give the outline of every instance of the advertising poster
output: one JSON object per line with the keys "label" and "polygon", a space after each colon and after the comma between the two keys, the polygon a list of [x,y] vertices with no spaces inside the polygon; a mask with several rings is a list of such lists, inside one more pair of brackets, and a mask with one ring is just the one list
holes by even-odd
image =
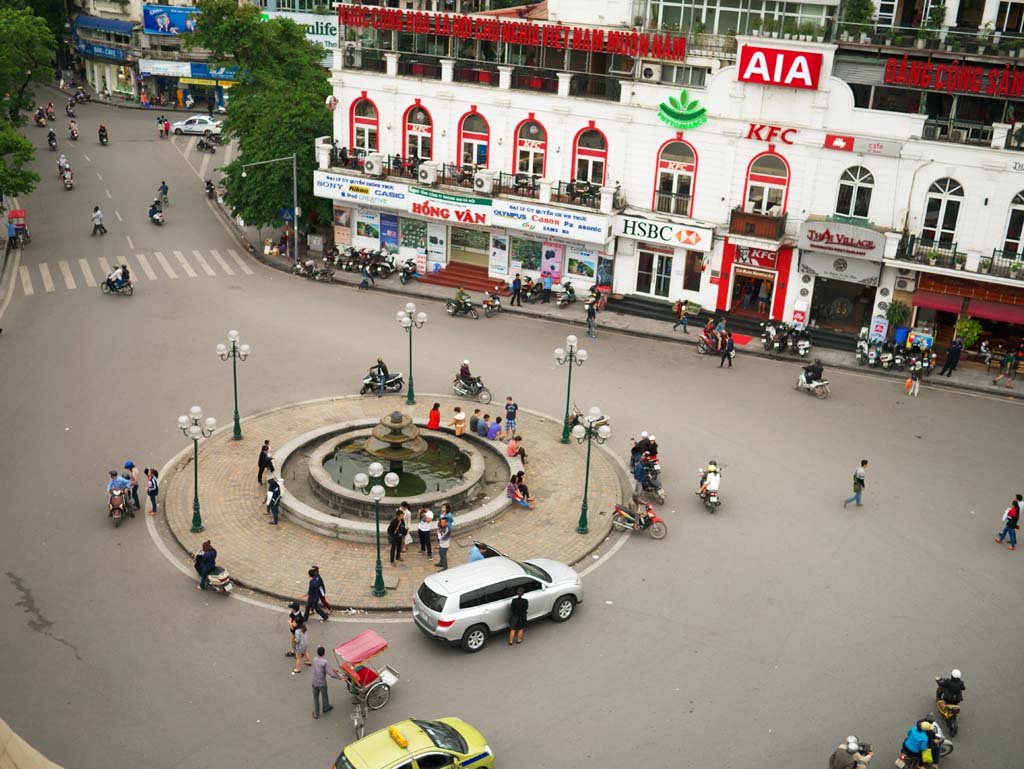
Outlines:
{"label": "advertising poster", "polygon": [[356,213],[355,220],[355,236],[353,245],[360,248],[380,249],[380,215],[376,212],[359,209]]}
{"label": "advertising poster", "polygon": [[335,241],[336,245],[341,246],[347,246],[352,244],[352,219],[353,209],[346,207],[335,207],[333,210],[333,218]]}
{"label": "advertising poster", "polygon": [[512,238],[512,269],[516,271],[540,271],[542,250],[543,245],[540,241],[536,241],[517,238]]}
{"label": "advertising poster", "polygon": [[595,279],[597,270],[597,253],[588,249],[578,246],[569,246],[566,250],[566,261],[567,275],[591,280]]}
{"label": "advertising poster", "polygon": [[178,35],[183,33],[195,31],[200,10],[192,7],[187,7],[152,5],[144,5],[143,10],[143,26],[145,34],[160,35]]}
{"label": "advertising poster", "polygon": [[397,255],[399,250],[399,223],[397,214],[385,214],[380,214],[380,236],[381,248],[386,250],[388,254]]}
{"label": "advertising poster", "polygon": [[563,251],[563,245],[559,243],[549,242],[543,243],[542,275],[546,274],[554,279],[555,282],[559,282],[562,275]]}
{"label": "advertising poster", "polygon": [[[430,223],[427,226],[427,260],[431,263],[445,264],[447,259],[447,225]],[[424,269],[420,272],[425,272],[427,268],[424,264]]]}
{"label": "advertising poster", "polygon": [[415,259],[417,273],[424,274],[426,270],[428,228],[428,224],[421,221],[404,218],[399,219],[400,237],[399,258],[402,263],[408,259]]}
{"label": "advertising poster", "polygon": [[509,240],[508,236],[501,234],[492,234],[490,240],[489,269],[489,275],[503,278],[508,275],[509,253]]}
{"label": "advertising poster", "polygon": [[600,286],[605,286],[612,287],[614,268],[614,258],[610,255],[601,254],[598,259],[596,283]]}

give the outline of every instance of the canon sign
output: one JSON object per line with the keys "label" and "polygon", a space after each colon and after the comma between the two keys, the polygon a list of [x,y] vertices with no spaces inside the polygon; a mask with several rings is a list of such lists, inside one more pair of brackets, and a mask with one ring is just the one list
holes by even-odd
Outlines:
{"label": "canon sign", "polygon": [[738,79],[741,81],[782,87],[815,90],[818,86],[823,57],[821,53],[759,47],[746,45],[742,50],[740,55]]}

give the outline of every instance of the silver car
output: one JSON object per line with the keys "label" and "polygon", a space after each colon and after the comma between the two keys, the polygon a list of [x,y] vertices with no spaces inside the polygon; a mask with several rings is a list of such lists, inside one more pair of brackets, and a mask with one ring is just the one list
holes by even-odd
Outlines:
{"label": "silver car", "polygon": [[583,589],[580,575],[572,568],[558,561],[542,558],[517,561],[498,554],[428,576],[421,585],[414,599],[413,614],[417,627],[433,638],[462,646],[466,652],[478,652],[485,646],[491,633],[508,628],[510,620],[510,604],[519,587],[525,588],[524,596],[528,601],[528,622],[548,615],[556,622],[566,621],[574,614],[576,605],[583,600]]}
{"label": "silver car", "polygon": [[222,126],[221,122],[205,115],[195,115],[184,120],[176,122],[172,124],[172,132],[177,135],[188,134],[196,134],[209,136],[213,134],[221,134]]}

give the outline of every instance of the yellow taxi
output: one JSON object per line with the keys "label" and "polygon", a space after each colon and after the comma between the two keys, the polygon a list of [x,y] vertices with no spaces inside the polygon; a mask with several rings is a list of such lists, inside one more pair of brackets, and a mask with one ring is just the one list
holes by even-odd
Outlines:
{"label": "yellow taxi", "polygon": [[466,722],[454,717],[445,717],[434,720],[409,719],[370,734],[346,747],[336,761],[332,769],[493,769],[493,754],[482,734]]}

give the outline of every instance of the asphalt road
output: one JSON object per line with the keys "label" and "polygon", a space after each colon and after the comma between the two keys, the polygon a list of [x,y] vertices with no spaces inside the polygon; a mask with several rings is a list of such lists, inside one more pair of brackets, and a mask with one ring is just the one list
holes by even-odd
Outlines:
{"label": "asphalt road", "polygon": [[[952,766],[998,769],[1019,765],[1011,717],[1021,681],[1015,648],[1024,625],[1012,602],[1023,555],[992,543],[1002,511],[1019,487],[1020,404],[924,388],[916,401],[879,379],[830,371],[833,396],[825,403],[791,389],[798,366],[739,356],[732,371],[683,347],[602,333],[574,378],[575,398],[583,409],[595,403],[612,416],[614,445],[622,454],[642,428],[656,432],[662,451],[670,536],[659,542],[637,535],[586,579],[587,599],[571,623],[530,627],[522,647],[496,642],[473,657],[430,643],[408,622],[374,624],[392,643],[385,659],[403,674],[389,705],[369,719],[376,728],[408,716],[461,715],[484,731],[502,767],[821,767],[837,742],[852,732],[878,746],[878,765],[887,767],[907,726],[931,708],[932,676],[959,666],[969,687]],[[213,352],[233,327],[254,350],[238,372],[243,415],[283,403],[355,391],[362,372],[378,354],[405,371],[405,335],[393,319],[401,298],[296,280],[243,257],[249,275],[229,253],[240,250],[203,196],[203,161],[186,140],[158,141],[149,114],[90,106],[79,111],[83,140],[69,150],[78,183],[70,193],[60,188],[43,131],[30,128],[44,180],[26,201],[34,238],[23,257],[33,293],[20,276],[0,325],[0,484],[6,500],[0,512],[0,716],[52,759],[73,769],[214,767],[328,767],[351,735],[344,706],[317,722],[311,719],[309,675],[290,677],[284,613],[203,594],[161,555],[139,517],[115,532],[104,514],[106,472],[127,460],[159,466],[184,445],[175,418],[197,402],[226,425],[231,415],[230,370]],[[524,318],[452,319],[430,304],[430,321],[416,338],[416,390],[444,392],[457,363],[468,356],[499,398],[512,393],[521,405],[558,415],[564,404],[565,373],[551,358],[567,327]],[[158,279],[141,277],[133,298],[103,296],[88,284],[77,260],[114,262],[143,252]],[[692,495],[698,466],[713,456],[724,464],[723,510],[711,518]],[[860,458],[871,459],[864,508],[840,507]],[[161,178],[171,185],[166,227],[150,226],[144,211]],[[336,622],[312,626],[312,643],[337,644],[367,626]],[[90,238],[89,213],[95,203],[105,210],[109,236]],[[111,145],[99,147],[94,130],[102,118],[111,129]],[[296,564],[297,589],[308,564]]]}

